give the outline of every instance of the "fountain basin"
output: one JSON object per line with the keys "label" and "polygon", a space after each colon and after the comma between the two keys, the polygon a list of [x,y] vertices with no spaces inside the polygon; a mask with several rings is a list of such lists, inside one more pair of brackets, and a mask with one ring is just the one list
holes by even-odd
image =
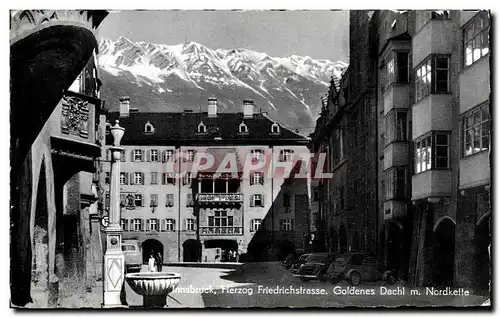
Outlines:
{"label": "fountain basin", "polygon": [[130,273],[125,275],[125,279],[133,291],[142,296],[143,296],[143,303],[144,307],[166,307],[166,297],[171,292],[179,285],[181,279],[181,275],[177,273],[161,272],[144,272],[142,273]]}

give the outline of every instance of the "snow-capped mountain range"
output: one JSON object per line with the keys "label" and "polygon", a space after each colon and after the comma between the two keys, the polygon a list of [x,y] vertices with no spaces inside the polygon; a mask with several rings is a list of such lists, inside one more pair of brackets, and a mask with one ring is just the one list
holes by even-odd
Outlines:
{"label": "snow-capped mountain range", "polygon": [[306,56],[272,57],[266,54],[242,48],[229,50],[223,49],[214,50],[195,42],[173,45],[157,44],[145,42],[133,42],[123,36],[116,41],[104,39],[100,40],[98,61],[100,68],[100,75],[103,85],[101,93],[111,110],[118,110],[118,97],[125,95],[131,96],[131,107],[137,107],[141,111],[180,111],[187,109],[206,111],[207,98],[217,96],[219,111],[230,112],[241,112],[243,99],[254,99],[256,111],[268,112],[269,116],[279,121],[286,126],[299,129],[306,134],[312,130],[321,105],[319,98],[327,92],[332,77],[339,78],[348,65],[343,62],[332,62],[328,60],[316,60]]}

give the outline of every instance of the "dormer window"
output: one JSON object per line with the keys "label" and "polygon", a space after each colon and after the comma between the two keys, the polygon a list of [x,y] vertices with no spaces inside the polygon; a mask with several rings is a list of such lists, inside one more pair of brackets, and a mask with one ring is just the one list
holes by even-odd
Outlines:
{"label": "dormer window", "polygon": [[144,132],[147,134],[153,134],[154,132],[154,126],[148,121],[145,125]]}
{"label": "dormer window", "polygon": [[271,133],[275,134],[279,134],[280,132],[280,128],[278,124],[274,123],[273,124],[271,127]]}
{"label": "dormer window", "polygon": [[240,134],[244,134],[248,133],[248,128],[244,122],[242,122],[239,126],[239,132]]}
{"label": "dormer window", "polygon": [[202,134],[205,133],[206,133],[206,127],[203,122],[200,122],[197,129],[197,132]]}

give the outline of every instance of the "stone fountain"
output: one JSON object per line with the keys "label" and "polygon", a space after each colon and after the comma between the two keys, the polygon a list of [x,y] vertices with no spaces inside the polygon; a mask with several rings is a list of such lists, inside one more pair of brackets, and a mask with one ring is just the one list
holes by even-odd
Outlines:
{"label": "stone fountain", "polygon": [[126,274],[125,279],[135,293],[143,296],[143,307],[166,307],[166,296],[170,293],[177,287],[181,279],[181,275],[177,273],[159,272],[143,272],[139,273],[132,273]]}

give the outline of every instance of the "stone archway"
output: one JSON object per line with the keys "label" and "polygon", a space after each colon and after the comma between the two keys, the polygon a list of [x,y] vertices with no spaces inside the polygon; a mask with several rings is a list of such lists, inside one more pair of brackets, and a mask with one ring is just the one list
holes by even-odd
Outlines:
{"label": "stone archway", "polygon": [[448,287],[453,286],[454,276],[454,265],[455,243],[455,223],[450,217],[444,217],[437,222],[434,231],[435,241],[434,252],[434,256],[433,282],[438,286]]}
{"label": "stone archway", "polygon": [[201,244],[199,241],[192,239],[188,239],[182,244],[183,248],[183,262],[198,262],[201,254]]}
{"label": "stone archway", "polygon": [[141,245],[143,258],[143,263],[147,264],[151,253],[155,256],[156,256],[158,252],[161,254],[163,260],[164,258],[164,251],[163,244],[159,241],[155,239],[149,239],[144,241]]}
{"label": "stone archway", "polygon": [[475,293],[479,295],[490,296],[491,267],[491,262],[490,253],[491,249],[490,246],[492,242],[491,231],[491,215],[488,215],[480,220],[476,226],[474,236],[474,245],[475,249],[474,258],[474,269]]}
{"label": "stone archway", "polygon": [[332,253],[336,253],[338,250],[338,242],[339,240],[337,232],[333,227],[331,227],[329,232],[330,244],[330,252]]}
{"label": "stone archway", "polygon": [[295,248],[296,250],[295,244],[294,244],[291,242],[286,240],[281,242],[280,242],[278,246],[277,256],[279,261],[283,260],[290,254],[295,254]]}
{"label": "stone archway", "polygon": [[347,251],[347,233],[346,229],[344,225],[341,225],[339,229],[339,253],[346,253]]}

